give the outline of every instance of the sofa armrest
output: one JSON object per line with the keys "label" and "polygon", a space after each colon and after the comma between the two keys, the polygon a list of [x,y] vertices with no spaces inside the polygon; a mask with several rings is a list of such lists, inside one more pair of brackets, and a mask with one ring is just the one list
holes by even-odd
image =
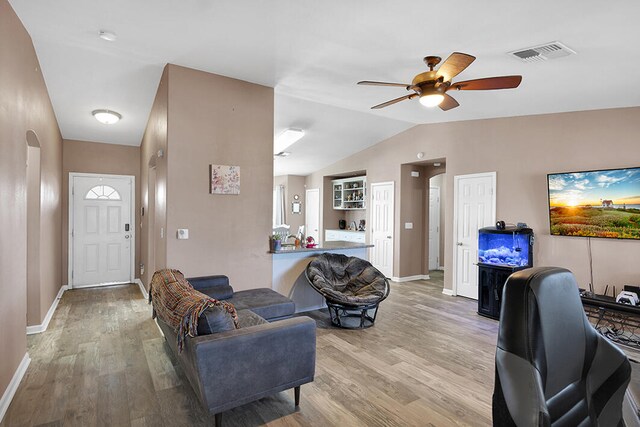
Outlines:
{"label": "sofa armrest", "polygon": [[211,412],[218,413],[263,397],[267,395],[312,381],[315,373],[316,341],[316,322],[309,317],[297,317],[271,323],[199,337],[187,340],[194,357],[201,390],[201,394]]}
{"label": "sofa armrest", "polygon": [[231,298],[234,292],[232,287],[230,286],[228,277],[224,275],[212,275],[210,276],[205,276],[189,278],[187,280],[195,289],[213,298],[220,300]]}

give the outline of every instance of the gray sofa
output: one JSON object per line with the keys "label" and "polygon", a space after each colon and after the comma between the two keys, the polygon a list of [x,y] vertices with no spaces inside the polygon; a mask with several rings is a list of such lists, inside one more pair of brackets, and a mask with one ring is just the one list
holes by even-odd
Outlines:
{"label": "gray sofa", "polygon": [[158,318],[158,323],[169,345],[183,369],[199,400],[215,417],[216,427],[220,426],[223,412],[281,391],[295,388],[295,406],[299,405],[300,385],[313,381],[315,370],[316,338],[316,322],[307,317],[291,318],[296,308],[291,300],[269,289],[262,289],[234,292],[227,277],[219,275],[187,279],[197,290],[214,298],[232,303],[238,312],[239,328],[201,335],[200,323],[206,323],[206,319],[200,318],[198,327],[199,336],[186,338],[182,353],[178,352],[176,335],[172,328]]}

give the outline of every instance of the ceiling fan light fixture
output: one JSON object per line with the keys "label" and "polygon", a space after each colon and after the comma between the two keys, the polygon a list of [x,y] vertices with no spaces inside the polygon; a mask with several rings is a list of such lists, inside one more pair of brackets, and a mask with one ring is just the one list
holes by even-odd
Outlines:
{"label": "ceiling fan light fixture", "polygon": [[424,94],[420,96],[419,101],[422,105],[430,108],[435,107],[439,105],[443,102],[444,98],[444,95],[439,93],[431,93],[427,94]]}

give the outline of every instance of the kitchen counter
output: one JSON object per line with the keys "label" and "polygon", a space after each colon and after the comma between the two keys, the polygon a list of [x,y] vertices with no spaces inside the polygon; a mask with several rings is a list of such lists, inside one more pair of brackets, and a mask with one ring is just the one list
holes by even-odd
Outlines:
{"label": "kitchen counter", "polygon": [[292,253],[318,251],[339,251],[347,249],[369,248],[374,246],[363,243],[358,243],[343,241],[327,241],[312,248],[304,248],[300,247],[296,248],[293,246],[286,246],[279,250],[270,252],[275,255],[286,253]]}

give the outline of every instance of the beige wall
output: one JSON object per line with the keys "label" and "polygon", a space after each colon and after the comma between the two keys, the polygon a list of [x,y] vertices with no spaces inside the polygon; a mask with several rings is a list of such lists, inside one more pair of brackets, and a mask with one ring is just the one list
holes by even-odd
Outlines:
{"label": "beige wall", "polygon": [[135,221],[131,225],[136,232],[135,253],[135,262],[133,266],[136,278],[140,277],[139,273],[140,253],[140,207],[140,147],[71,140],[63,140],[63,147],[62,211],[62,280],[65,285],[68,281],[68,226],[69,216],[68,207],[69,173],[73,172],[124,175],[135,175]]}
{"label": "beige wall", "polygon": [[[166,266],[166,242],[163,232],[166,228],[167,148],[168,113],[168,65],[163,72],[140,147],[141,202],[146,214],[142,217],[140,234],[141,250],[141,259],[145,266],[141,279],[148,290],[153,271]],[[158,157],[158,150],[162,150],[162,157]]]}
{"label": "beige wall", "polygon": [[[180,269],[186,276],[217,274],[227,274],[236,290],[271,286],[272,262],[268,249],[268,237],[272,231],[273,141],[273,89],[229,78],[172,65],[166,65],[142,145],[142,185],[146,185],[149,174],[148,162],[159,148],[163,147],[165,154],[156,160],[156,231],[164,220],[160,202],[166,205],[166,219],[165,240],[156,233],[156,268],[163,266]],[[238,165],[241,169],[241,195],[209,195],[209,164]],[[177,240],[176,233],[178,228],[188,228],[190,235],[188,240]],[[148,256],[146,247],[148,243],[142,239],[142,257]],[[145,284],[151,278],[147,273]],[[166,256],[158,253],[165,250]]]}
{"label": "beige wall", "polygon": [[[428,244],[425,244],[428,227],[428,215],[425,215],[425,206],[428,202],[427,193],[427,181],[424,168],[416,165],[401,165],[400,188],[400,232],[399,236],[401,242],[400,251],[395,254],[398,264],[398,277],[405,277],[427,273],[424,267],[428,259]],[[412,177],[410,173],[414,171],[418,172],[420,177]],[[413,227],[407,230],[405,223],[412,223]]]}
{"label": "beige wall", "polygon": [[439,267],[443,267],[444,265],[445,254],[444,250],[445,242],[445,222],[446,216],[444,211],[446,204],[446,197],[447,197],[445,184],[446,180],[446,174],[442,173],[434,176],[430,181],[432,185],[440,188],[440,200],[441,198],[439,217],[440,236],[439,249]]}
{"label": "beige wall", "polygon": [[[396,181],[396,218],[399,218],[401,164],[413,162],[418,152],[424,152],[427,159],[446,159],[445,242],[445,266],[452,266],[453,250],[453,180],[456,175],[493,171],[497,171],[497,217],[508,222],[524,221],[534,228],[536,235],[534,258],[535,265],[555,265],[572,269],[582,287],[588,282],[587,242],[582,238],[549,236],[546,179],[546,173],[607,168],[640,166],[640,151],[636,138],[640,131],[640,108],[627,108],[496,119],[424,125],[417,126],[309,176],[306,183],[310,187],[322,185],[322,177],[356,169],[366,169],[369,184],[382,181]],[[596,286],[601,289],[607,284],[638,283],[636,260],[640,258],[640,243],[635,241],[622,241],[595,239],[592,243]],[[445,270],[445,288],[452,289],[451,267]],[[394,250],[398,254],[402,239],[396,239]],[[400,235],[400,222],[396,220],[396,235]],[[399,261],[394,266],[395,275],[399,273]]]}
{"label": "beige wall", "polygon": [[26,134],[29,129],[34,131],[40,143],[41,186],[40,207],[40,306],[36,311],[40,311],[41,320],[52,304],[61,284],[61,220],[60,199],[62,160],[62,140],[31,39],[12,9],[7,0],[0,0],[0,118],[0,236],[0,269],[5,279],[0,281],[0,358],[0,395],[2,395],[26,352],[27,282],[27,268],[34,260],[27,261],[27,228],[26,171],[27,151]]}

